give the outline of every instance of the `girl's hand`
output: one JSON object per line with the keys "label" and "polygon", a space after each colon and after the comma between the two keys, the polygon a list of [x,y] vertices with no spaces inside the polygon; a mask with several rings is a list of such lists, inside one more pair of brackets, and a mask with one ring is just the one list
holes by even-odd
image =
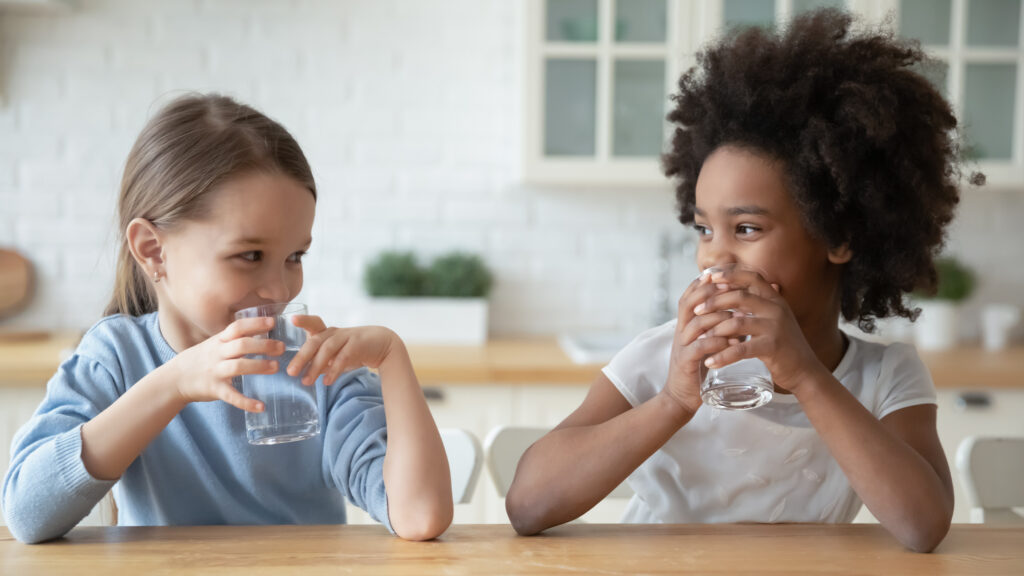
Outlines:
{"label": "girl's hand", "polygon": [[332,385],[344,372],[365,366],[376,370],[385,360],[394,348],[402,345],[398,336],[392,330],[378,326],[372,326],[348,328],[327,328],[320,317],[309,315],[299,315],[292,317],[293,324],[307,332],[308,336],[306,342],[292,360],[287,369],[288,374],[294,376],[302,374],[302,384],[312,386],[320,375],[324,375],[324,385]]}
{"label": "girl's hand", "polygon": [[721,335],[712,335],[707,331],[732,318],[732,312],[716,312],[699,315],[695,314],[694,309],[715,295],[723,292],[728,286],[711,283],[709,275],[702,275],[690,284],[678,302],[678,319],[670,357],[669,375],[662,393],[667,395],[676,402],[691,416],[698,410],[702,403],[700,395],[700,385],[706,372],[703,366],[704,359],[710,355],[721,352],[729,346],[729,338]]}
{"label": "girl's hand", "polygon": [[277,360],[244,358],[248,355],[279,356],[285,352],[283,342],[254,336],[268,333],[274,325],[274,318],[259,317],[236,320],[221,332],[194,346],[183,351],[167,364],[177,371],[176,381],[180,398],[186,403],[221,400],[245,411],[258,412],[264,409],[262,402],[246,397],[237,390],[233,383],[233,378],[247,374],[274,374],[278,369]]}
{"label": "girl's hand", "polygon": [[[800,382],[807,380],[805,375],[820,367],[820,362],[808,343],[788,304],[774,285],[770,284],[755,271],[738,267],[714,272],[711,276],[711,282],[728,285],[728,290],[710,297],[698,311],[700,316],[721,314],[725,310],[737,310],[737,314],[715,326],[707,334],[731,339],[733,345],[709,357],[706,366],[723,366],[745,358],[759,358],[765,363],[772,375],[772,379],[779,387],[795,394]],[[741,341],[743,335],[750,335],[749,339]]]}

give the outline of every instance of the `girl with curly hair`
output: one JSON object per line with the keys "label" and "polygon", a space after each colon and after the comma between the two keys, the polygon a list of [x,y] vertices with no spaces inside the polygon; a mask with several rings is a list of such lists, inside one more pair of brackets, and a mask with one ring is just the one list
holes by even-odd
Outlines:
{"label": "girl with curly hair", "polygon": [[[934,259],[958,201],[959,169],[955,118],[947,102],[914,67],[925,59],[918,45],[881,31],[855,29],[850,14],[826,9],[799,16],[782,30],[745,29],[728,35],[698,54],[698,65],[682,76],[670,119],[676,126],[665,172],[676,179],[680,221],[699,232],[698,267],[741,265],[695,279],[679,300],[678,318],[640,334],[603,369],[582,405],[523,455],[505,505],[516,531],[528,535],[579,517],[626,479],[636,493],[625,512],[625,522],[851,522],[863,503],[902,544],[916,551],[932,551],[948,532],[954,504],[950,472],[936,430],[936,397],[931,377],[911,345],[870,343],[840,331],[839,316],[871,332],[876,318],[917,316],[902,300],[907,292],[935,287]],[[773,402],[755,411],[725,411],[702,406],[700,384],[705,367],[723,366],[747,357],[765,362],[776,386]]]}

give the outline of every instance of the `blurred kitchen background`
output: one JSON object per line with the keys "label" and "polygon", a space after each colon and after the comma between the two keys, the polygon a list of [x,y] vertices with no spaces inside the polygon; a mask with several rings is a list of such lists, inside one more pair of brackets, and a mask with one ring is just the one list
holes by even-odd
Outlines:
{"label": "blurred kitchen background", "polygon": [[[1024,308],[1024,49],[1020,0],[337,0],[0,0],[0,247],[16,250],[31,262],[36,277],[28,306],[0,321],[0,332],[76,333],[97,321],[110,295],[116,246],[115,205],[125,157],[142,126],[163,103],[187,91],[220,91],[260,109],[292,131],[311,163],[321,192],[302,300],[331,323],[343,323],[366,302],[362,281],[366,265],[384,250],[414,250],[424,260],[456,249],[481,255],[495,276],[488,307],[490,340],[608,334],[604,354],[644,328],[667,319],[679,294],[696,272],[691,234],[676,221],[672,185],[659,173],[657,156],[669,131],[663,119],[678,75],[693,64],[695,49],[730,25],[778,25],[797,12],[823,5],[849,6],[873,23],[885,18],[904,36],[919,38],[938,64],[925,70],[966,122],[972,157],[990,179],[985,188],[966,188],[945,251],[976,271],[977,287],[960,306],[957,350],[928,361],[940,389],[940,429],[950,461],[961,438],[981,430],[1022,433],[1019,415],[1024,408],[1024,362],[1017,356],[957,356],[959,348],[976,349],[982,309],[995,303]],[[462,351],[441,367],[434,354],[414,358],[439,425],[466,427],[482,439],[497,425],[553,426],[578,405],[601,360],[576,373],[560,366],[555,349],[522,349],[500,370],[468,373],[460,368],[478,356]],[[0,470],[7,465],[7,440],[37,405],[52,366],[47,363],[32,378],[12,370],[0,375]],[[457,513],[457,520],[504,522],[502,503],[484,480],[476,493],[483,507]],[[1019,322],[1010,334],[1011,350],[1019,350],[1024,327]],[[909,339],[909,332],[899,324],[886,327],[890,338]],[[957,521],[966,521],[966,500],[958,493]],[[14,348],[7,358],[32,357],[27,348]]]}
{"label": "blurred kitchen background", "polygon": [[[265,0],[1,0],[0,19],[0,245],[17,248],[31,260],[36,273],[35,293],[27,309],[0,324],[1,328],[86,328],[98,319],[109,296],[115,250],[114,210],[124,158],[141,127],[162,103],[186,91],[219,91],[251,104],[283,123],[296,137],[311,162],[321,192],[303,296],[312,309],[337,322],[364,297],[361,279],[366,262],[384,249],[414,249],[426,258],[454,248],[480,253],[497,280],[489,302],[491,334],[553,333],[582,329],[637,330],[657,320],[659,241],[669,232],[675,244],[686,235],[674,217],[674,195],[652,159],[659,149],[662,111],[679,72],[692,64],[693,47],[726,24],[781,19],[780,11],[841,2],[731,1],[677,4],[663,0],[619,0],[616,39],[608,45],[613,57],[586,57],[597,36],[597,0],[556,0],[550,5],[514,0]],[[996,80],[992,87],[966,85],[961,61],[950,75],[961,101],[966,88],[972,112],[989,109],[994,140],[1004,139],[1010,167],[983,189],[966,189],[947,249],[979,272],[979,284],[961,314],[963,339],[976,338],[980,306],[994,301],[1024,306],[1024,178],[1022,174],[1020,1],[973,0],[968,4],[990,22],[999,22],[1003,10],[1015,11],[1010,59],[997,54],[1000,66],[977,67]],[[917,29],[939,26],[935,53],[962,58],[949,44],[950,8],[962,1],[904,2],[904,23]],[[673,250],[672,297],[694,272],[692,252]],[[545,57],[553,79],[543,99],[527,92],[543,78]],[[853,3],[867,17],[880,18],[889,3]],[[564,23],[530,30],[548,8]],[[551,109],[551,128],[540,125],[545,102]],[[582,122],[564,102],[590,113]],[[608,110],[610,93],[618,107]],[[594,89],[597,74],[605,84]]]}

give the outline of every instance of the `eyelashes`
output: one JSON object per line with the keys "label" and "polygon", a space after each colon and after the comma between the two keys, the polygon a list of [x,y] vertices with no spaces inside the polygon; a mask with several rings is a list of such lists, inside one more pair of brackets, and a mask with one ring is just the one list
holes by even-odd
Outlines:
{"label": "eyelashes", "polygon": [[[735,231],[738,236],[749,236],[761,231],[761,228],[750,224],[740,224],[735,227]],[[710,236],[712,232],[710,228],[706,226],[698,224],[694,224],[692,227],[700,237]]]}
{"label": "eyelashes", "polygon": [[[255,263],[262,261],[264,259],[264,255],[262,251],[248,251],[237,255],[236,257],[240,258],[246,262]],[[306,251],[298,251],[289,256],[288,261],[292,263],[300,263],[307,253]]]}

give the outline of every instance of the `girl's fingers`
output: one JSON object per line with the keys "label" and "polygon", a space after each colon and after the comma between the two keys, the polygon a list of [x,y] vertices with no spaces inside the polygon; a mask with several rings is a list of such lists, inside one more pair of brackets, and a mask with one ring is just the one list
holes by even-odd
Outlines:
{"label": "girl's fingers", "polygon": [[223,401],[244,411],[249,412],[262,412],[265,407],[263,403],[259,401],[245,396],[232,386],[227,384],[219,385],[216,393],[218,398]]}
{"label": "girl's fingers", "polygon": [[312,315],[295,315],[291,317],[292,324],[312,334],[316,334],[325,330],[326,330],[326,325],[322,319],[318,316]]}
{"label": "girl's fingers", "polygon": [[701,282],[694,290],[680,299],[678,310],[678,323],[677,330],[682,330],[696,316],[700,314],[701,306],[708,298],[727,289],[725,284],[716,285],[710,282],[709,276],[703,274],[700,278]]}
{"label": "girl's fingers", "polygon": [[323,339],[314,335],[309,337],[292,359],[286,368],[287,374],[294,377],[300,375],[307,364],[314,358],[323,342]]}
{"label": "girl's fingers", "polygon": [[778,305],[771,300],[766,299],[745,289],[732,289],[711,296],[695,309],[697,316],[725,310],[733,310],[757,316],[768,316]]}
{"label": "girl's fingers", "polygon": [[244,337],[266,334],[275,326],[275,319],[271,317],[255,317],[253,318],[245,318],[239,319],[231,323],[220,335],[220,341],[225,342]]}
{"label": "girl's fingers", "polygon": [[348,371],[349,367],[342,364],[342,362],[332,361],[323,381],[324,385],[332,385],[339,379],[341,374]]}
{"label": "girl's fingers", "polygon": [[718,336],[708,336],[708,337],[697,339],[694,344],[687,349],[692,358],[702,359],[707,356],[720,352],[728,348],[729,344],[727,338]]}
{"label": "girl's fingers", "polygon": [[704,365],[710,368],[724,366],[746,358],[755,358],[761,355],[766,347],[763,338],[752,338],[745,341],[741,341],[731,345],[720,351],[712,354],[704,360]]}
{"label": "girl's fingers", "polygon": [[226,345],[226,356],[230,358],[236,358],[249,355],[279,356],[285,352],[285,346],[282,341],[263,338],[244,337],[229,341]]}
{"label": "girl's fingers", "polygon": [[704,335],[710,330],[719,324],[732,318],[732,313],[725,311],[695,316],[684,328],[680,336],[681,338],[680,342],[685,346],[690,344]]}
{"label": "girl's fingers", "polygon": [[302,382],[305,385],[312,385],[320,375],[327,371],[329,364],[333,361],[338,361],[344,347],[349,339],[343,335],[335,334],[335,337],[328,338],[320,345],[319,349],[311,361],[309,367],[303,377]]}
{"label": "girl's fingers", "polygon": [[762,275],[756,271],[740,267],[735,267],[722,270],[716,270],[710,274],[710,281],[714,283],[724,283],[730,285],[731,287],[745,290],[763,298],[770,299],[776,298],[779,292],[772,284],[768,283]]}
{"label": "girl's fingers", "polygon": [[278,363],[276,360],[264,359],[234,358],[221,362],[218,372],[218,377],[227,378],[249,374],[272,374],[278,371]]}
{"label": "girl's fingers", "polygon": [[724,312],[730,314],[730,317],[716,324],[706,332],[710,335],[725,337],[732,339],[741,340],[748,336],[754,337],[769,332],[774,323],[764,318],[755,316],[751,316],[738,312],[730,313]]}

